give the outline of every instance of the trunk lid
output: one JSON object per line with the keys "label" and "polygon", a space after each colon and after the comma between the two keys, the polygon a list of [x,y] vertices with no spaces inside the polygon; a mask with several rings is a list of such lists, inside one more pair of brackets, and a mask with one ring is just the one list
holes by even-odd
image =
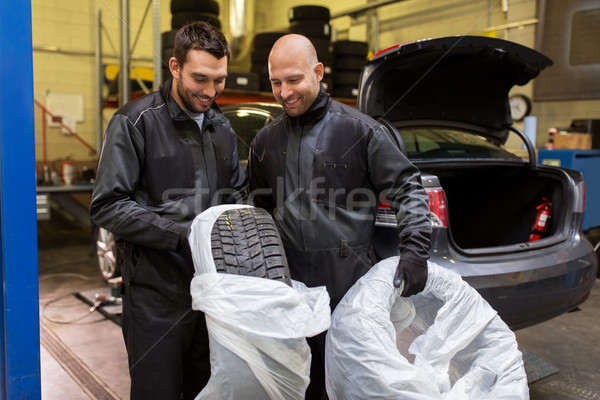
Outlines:
{"label": "trunk lid", "polygon": [[404,126],[408,121],[418,125],[432,122],[453,124],[458,123],[475,127],[478,133],[504,143],[508,136],[508,130],[512,123],[508,98],[510,89],[515,85],[524,85],[534,78],[545,68],[553,64],[549,58],[534,50],[515,43],[493,38],[474,36],[458,36],[424,40],[395,46],[377,54],[368,61],[363,68],[359,85],[358,108],[370,116],[384,118],[394,123],[402,122]]}

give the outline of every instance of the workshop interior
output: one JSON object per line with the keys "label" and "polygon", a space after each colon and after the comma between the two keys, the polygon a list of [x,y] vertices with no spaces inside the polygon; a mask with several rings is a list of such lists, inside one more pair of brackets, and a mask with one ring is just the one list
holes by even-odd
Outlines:
{"label": "workshop interior", "polygon": [[[289,350],[305,344],[305,338],[328,330],[327,390],[322,399],[412,398],[481,398],[470,385],[497,398],[600,399],[600,373],[595,362],[600,356],[600,296],[597,285],[600,231],[600,0],[313,0],[73,0],[24,2],[0,0],[4,10],[0,18],[0,70],[7,81],[0,100],[1,169],[1,317],[0,399],[130,399],[130,367],[122,331],[124,280],[121,271],[128,245],[119,236],[91,221],[90,210],[101,156],[109,122],[122,107],[145,98],[171,81],[175,36],[183,26],[199,20],[221,30],[231,50],[223,92],[214,100],[234,131],[240,164],[245,171],[256,135],[287,114],[274,95],[269,56],[274,44],[289,33],[308,37],[324,70],[320,85],[334,101],[353,108],[385,127],[391,142],[417,167],[428,202],[432,229],[427,292],[404,298],[383,280],[393,281],[390,260],[398,256],[397,205],[381,194],[373,211],[372,247],[375,266],[351,288],[330,317],[314,297],[301,306],[313,309],[314,322],[279,312],[276,296],[316,296],[316,288],[297,287],[289,277],[276,216],[257,210],[215,208],[208,228],[196,226],[190,242],[195,263],[205,257],[216,275],[232,275],[230,287],[212,277],[201,283],[232,297],[221,306],[216,292],[209,293],[211,319],[231,306],[236,317],[222,316],[223,325],[262,332],[255,341],[246,331],[236,343],[233,334],[213,331],[211,353],[223,346],[239,349],[234,361],[224,352],[211,357],[213,377],[236,382],[212,386],[197,398],[252,398],[254,385],[262,390],[256,398],[289,398],[268,386],[298,385],[304,391],[308,372],[276,369],[299,355]],[[231,224],[255,214],[243,235],[270,236],[259,257],[281,260],[269,277],[225,266],[229,260]],[[268,340],[281,344],[284,333],[263,334],[274,322],[243,321],[241,316],[278,319],[282,332],[295,331],[283,321],[294,322],[298,337],[275,358],[263,347]],[[274,311],[259,313],[248,306],[262,295]],[[339,175],[357,160],[338,162],[323,165]],[[251,285],[237,275],[247,275],[266,282]],[[253,362],[277,376],[273,384]],[[247,361],[242,354],[249,348],[257,353]]]}

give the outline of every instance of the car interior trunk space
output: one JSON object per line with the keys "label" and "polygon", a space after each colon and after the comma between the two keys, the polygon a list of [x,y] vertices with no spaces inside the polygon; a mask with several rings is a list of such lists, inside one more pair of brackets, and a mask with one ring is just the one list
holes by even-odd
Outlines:
{"label": "car interior trunk space", "polygon": [[422,171],[437,175],[446,194],[450,236],[458,248],[467,249],[504,246],[527,242],[536,218],[537,208],[547,198],[552,204],[546,231],[542,238],[548,237],[560,231],[566,215],[564,191],[561,177],[539,172],[535,173],[526,168],[505,167],[487,168],[465,168],[455,167],[451,169],[435,169]]}

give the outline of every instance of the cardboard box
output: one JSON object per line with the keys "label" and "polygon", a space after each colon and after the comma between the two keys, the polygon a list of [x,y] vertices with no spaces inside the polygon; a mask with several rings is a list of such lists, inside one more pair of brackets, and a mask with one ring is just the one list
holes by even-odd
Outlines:
{"label": "cardboard box", "polygon": [[566,133],[559,133],[554,136],[554,149],[567,149],[588,150],[592,149],[592,135],[588,133],[577,133],[570,132]]}

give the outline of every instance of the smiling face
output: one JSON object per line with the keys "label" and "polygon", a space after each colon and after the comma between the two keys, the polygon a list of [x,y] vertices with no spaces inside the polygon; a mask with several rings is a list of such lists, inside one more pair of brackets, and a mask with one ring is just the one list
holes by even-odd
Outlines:
{"label": "smiling face", "polygon": [[276,42],[269,56],[269,74],[273,93],[276,99],[280,103],[287,114],[293,117],[297,117],[303,115],[315,101],[320,89],[320,82],[323,76],[323,64],[318,62],[315,49],[307,38],[300,35],[286,35]]}
{"label": "smiling face", "polygon": [[173,83],[170,94],[181,107],[191,112],[199,113],[208,111],[214,101],[223,90],[225,86],[225,82],[227,75],[227,68],[228,62],[227,57],[217,58],[207,52],[200,50],[190,50],[187,55],[185,63],[181,66],[173,56],[169,61],[169,64],[173,78]]}

